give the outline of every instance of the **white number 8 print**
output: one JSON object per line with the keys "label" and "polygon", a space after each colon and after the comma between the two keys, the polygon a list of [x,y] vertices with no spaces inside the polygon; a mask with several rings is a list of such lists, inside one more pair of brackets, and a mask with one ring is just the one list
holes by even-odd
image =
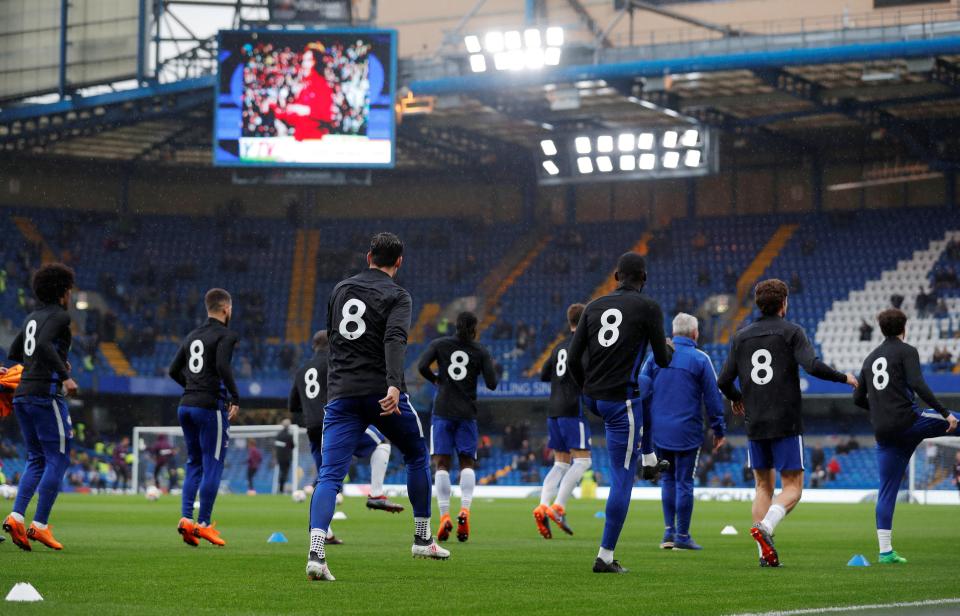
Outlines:
{"label": "white number 8 print", "polygon": [[562,377],[565,375],[567,368],[567,362],[568,352],[565,348],[558,351],[557,360],[556,373],[558,377]]}
{"label": "white number 8 print", "polygon": [[26,324],[25,331],[25,337],[23,345],[24,353],[28,357],[33,355],[36,348],[36,338],[37,324],[36,320],[31,320]]}
{"label": "white number 8 print", "polygon": [[202,371],[204,363],[203,353],[204,351],[204,346],[202,340],[194,340],[189,347],[190,355],[188,365],[189,370],[194,374],[198,374]]}
{"label": "white number 8 print", "polygon": [[317,368],[311,368],[306,371],[304,375],[305,389],[305,393],[308,399],[316,399],[320,392],[321,387],[318,378],[319,374]]}
{"label": "white number 8 print", "polygon": [[600,320],[602,326],[598,333],[598,342],[603,347],[609,347],[616,343],[620,336],[619,326],[622,322],[623,318],[622,312],[619,309],[611,308],[602,313]]}
{"label": "white number 8 print", "polygon": [[[355,340],[362,336],[366,330],[366,325],[362,318],[367,308],[365,304],[360,300],[355,298],[347,301],[342,308],[342,319],[338,328],[339,333],[348,340]],[[349,324],[355,325],[354,330],[348,327]]]}
{"label": "white number 8 print", "polygon": [[879,357],[872,363],[873,381],[873,386],[878,391],[882,391],[888,386],[890,379],[889,373],[887,372],[888,364],[886,357]]}
{"label": "white number 8 print", "polygon": [[460,381],[466,378],[468,373],[467,366],[469,359],[469,357],[467,353],[461,350],[453,352],[450,359],[450,366],[448,366],[448,375],[455,381]]}
{"label": "white number 8 print", "polygon": [[772,354],[766,349],[759,349],[752,354],[751,361],[752,365],[751,376],[751,380],[758,385],[765,385],[771,382],[773,378],[772,359]]}

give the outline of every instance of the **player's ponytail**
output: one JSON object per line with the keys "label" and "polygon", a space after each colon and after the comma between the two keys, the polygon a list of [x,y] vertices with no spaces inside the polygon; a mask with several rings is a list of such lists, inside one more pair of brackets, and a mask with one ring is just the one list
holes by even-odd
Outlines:
{"label": "player's ponytail", "polygon": [[477,330],[478,320],[475,314],[471,312],[461,312],[457,317],[456,323],[457,337],[461,342],[469,342],[474,340],[477,335]]}

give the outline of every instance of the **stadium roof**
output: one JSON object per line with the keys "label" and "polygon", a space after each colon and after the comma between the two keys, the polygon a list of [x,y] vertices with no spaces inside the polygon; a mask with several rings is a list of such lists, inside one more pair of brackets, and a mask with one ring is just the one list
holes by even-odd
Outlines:
{"label": "stadium roof", "polygon": [[[952,128],[960,117],[960,21],[940,21],[932,24],[874,27],[807,34],[725,37],[662,45],[565,49],[566,64],[557,68],[521,74],[487,73],[471,75],[463,56],[401,61],[399,82],[406,100],[416,102],[421,113],[404,115],[398,127],[398,168],[482,167],[507,152],[532,151],[541,138],[557,132],[627,127],[658,127],[688,120],[708,124],[746,140],[756,139],[780,150],[803,152],[836,143],[835,134],[882,137],[898,154],[942,168],[960,163]],[[40,104],[13,104],[0,109],[0,151],[41,156],[68,156],[121,161],[199,165],[211,165],[214,75],[208,74],[169,83],[150,83],[127,90]]]}

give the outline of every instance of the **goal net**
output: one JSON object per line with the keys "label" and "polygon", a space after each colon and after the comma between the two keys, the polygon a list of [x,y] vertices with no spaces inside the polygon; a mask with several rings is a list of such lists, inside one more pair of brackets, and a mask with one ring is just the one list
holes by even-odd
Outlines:
{"label": "goal net", "polygon": [[918,447],[911,461],[908,476],[911,502],[917,502],[923,504],[960,504],[960,492],[955,482],[957,472],[960,467],[960,437],[940,437],[926,440]]}
{"label": "goal net", "polygon": [[[226,450],[225,465],[220,488],[221,493],[247,493],[252,489],[255,493],[270,494],[279,492],[280,467],[277,461],[277,437],[283,427],[279,425],[237,425],[229,428],[230,441]],[[153,485],[163,490],[176,490],[182,487],[187,455],[182,429],[178,426],[136,427],[133,433],[135,452],[132,477],[133,491],[142,491]],[[284,489],[288,493],[311,482],[316,475],[305,430],[293,424],[290,428],[294,444],[293,453]]]}

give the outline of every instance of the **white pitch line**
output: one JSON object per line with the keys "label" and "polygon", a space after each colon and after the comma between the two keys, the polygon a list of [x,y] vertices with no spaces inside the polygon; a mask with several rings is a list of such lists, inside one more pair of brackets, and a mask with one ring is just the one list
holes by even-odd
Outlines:
{"label": "white pitch line", "polygon": [[946,599],[939,599],[910,602],[901,602],[881,604],[874,604],[813,608],[755,613],[747,613],[737,614],[731,616],[795,616],[813,614],[840,613],[851,611],[859,611],[883,609],[934,606],[956,604],[960,604],[960,598],[948,598]]}

